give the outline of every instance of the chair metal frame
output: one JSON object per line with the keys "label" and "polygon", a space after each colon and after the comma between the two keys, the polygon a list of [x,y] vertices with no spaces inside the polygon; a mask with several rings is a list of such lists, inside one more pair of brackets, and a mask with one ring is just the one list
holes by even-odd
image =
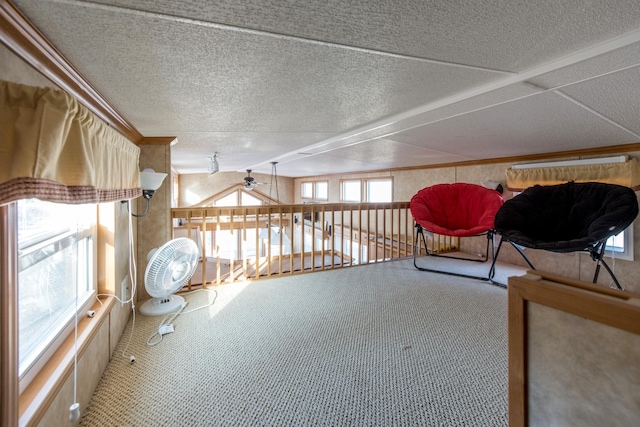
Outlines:
{"label": "chair metal frame", "polygon": [[[600,266],[603,265],[613,280],[617,288],[622,290],[623,289],[614,273],[604,259],[607,238],[605,239],[591,243],[588,247],[582,250],[568,251],[565,253],[578,252],[582,252],[587,253],[591,256],[592,260],[596,261],[596,267],[592,283],[597,283],[600,271]],[[493,261],[489,273],[489,280],[493,282],[493,279],[495,275],[495,265],[503,242],[506,241],[512,245],[532,269],[536,269],[535,268],[520,246],[522,246],[511,241],[503,235],[501,235],[501,239],[495,252]],[[539,249],[552,252],[546,249]]]}
{"label": "chair metal frame", "polygon": [[486,252],[483,259],[476,259],[466,258],[437,254],[429,251],[424,232],[424,228],[421,224],[415,223],[416,233],[414,241],[413,258],[414,267],[419,270],[454,276],[481,280],[486,281],[491,279],[488,277],[468,275],[449,271],[439,270],[418,266],[417,262],[417,258],[419,242],[421,240],[426,254],[429,256],[440,257],[464,261],[484,263],[487,262],[489,254],[489,247],[491,247],[492,255],[495,261],[494,246],[493,244],[495,231],[491,229],[484,233],[471,236],[456,236],[459,237],[473,237],[485,235],[487,236]]}

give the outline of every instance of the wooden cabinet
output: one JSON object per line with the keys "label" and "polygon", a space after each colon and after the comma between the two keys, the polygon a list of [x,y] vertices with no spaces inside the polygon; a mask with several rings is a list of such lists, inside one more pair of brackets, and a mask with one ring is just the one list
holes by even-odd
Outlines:
{"label": "wooden cabinet", "polygon": [[510,277],[508,287],[509,390],[509,426],[579,425],[584,426],[625,425],[640,425],[640,294],[622,291],[542,272],[531,271],[526,276]]}

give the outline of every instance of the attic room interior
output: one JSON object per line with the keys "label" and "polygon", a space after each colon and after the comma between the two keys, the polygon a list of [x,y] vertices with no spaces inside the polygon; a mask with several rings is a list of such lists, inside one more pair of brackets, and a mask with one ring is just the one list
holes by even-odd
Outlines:
{"label": "attic room interior", "polygon": [[[473,1],[266,1],[0,0],[0,229],[1,425],[570,425],[635,425],[640,419],[640,371],[635,357],[640,353],[640,243],[636,190],[640,189],[640,6],[631,0],[547,2]],[[572,248],[555,235],[551,245],[530,244],[501,227],[519,215],[503,209],[533,198],[533,189],[587,184],[605,184],[601,196],[556,196],[521,213],[558,235],[590,204],[599,212],[620,207],[608,197],[617,189],[631,199],[623,228],[588,247]],[[468,185],[499,201],[481,233],[434,231],[416,216],[415,198],[422,191]],[[149,272],[178,241],[184,243],[165,264],[177,289],[156,295]],[[450,200],[443,222],[467,211]],[[177,304],[160,315],[141,306]],[[481,263],[444,259],[450,254]],[[420,270],[430,264],[448,274]],[[176,262],[186,252],[190,261]]]}

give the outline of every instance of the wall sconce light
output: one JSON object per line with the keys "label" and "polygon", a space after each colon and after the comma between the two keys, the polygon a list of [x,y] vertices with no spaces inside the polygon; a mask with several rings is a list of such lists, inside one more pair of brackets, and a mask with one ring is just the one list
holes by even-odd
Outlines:
{"label": "wall sconce light", "polygon": [[[153,169],[147,168],[140,172],[140,181],[144,199],[146,200],[146,210],[141,214],[135,214],[131,213],[132,216],[137,217],[143,217],[148,213],[150,202],[149,202],[155,193],[155,192],[161,185],[167,175],[166,173],[156,173]],[[129,201],[127,200],[121,203],[127,203],[127,209],[129,212]]]}

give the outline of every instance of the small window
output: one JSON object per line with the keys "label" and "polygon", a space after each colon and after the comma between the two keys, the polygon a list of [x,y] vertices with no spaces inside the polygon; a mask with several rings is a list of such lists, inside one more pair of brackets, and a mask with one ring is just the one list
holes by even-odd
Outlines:
{"label": "small window", "polygon": [[605,256],[632,261],[634,260],[633,243],[633,223],[628,227],[617,235],[609,238],[606,243],[605,252]]}
{"label": "small window", "polygon": [[389,203],[393,201],[392,192],[392,179],[376,179],[374,180],[366,180],[366,198],[367,202],[374,203]]}
{"label": "small window", "polygon": [[307,199],[312,199],[313,197],[313,183],[311,182],[303,182],[301,186],[301,197]]}
{"label": "small window", "polygon": [[356,202],[358,203],[362,201],[361,195],[361,180],[346,180],[341,182],[341,200],[345,202]]}
{"label": "small window", "polygon": [[326,181],[320,181],[315,183],[315,193],[314,198],[317,200],[328,200],[328,182]]}

